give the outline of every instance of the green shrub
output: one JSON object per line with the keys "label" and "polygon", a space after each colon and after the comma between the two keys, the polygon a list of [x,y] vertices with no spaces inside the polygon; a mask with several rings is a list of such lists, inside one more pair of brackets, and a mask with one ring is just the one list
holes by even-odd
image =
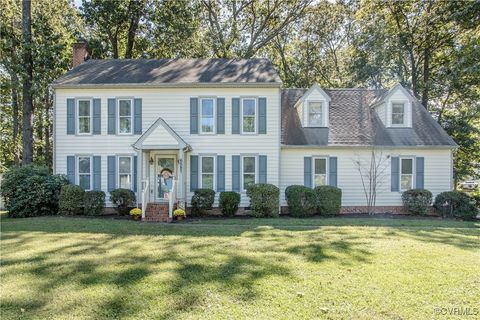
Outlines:
{"label": "green shrub", "polygon": [[81,214],[83,211],[82,206],[83,208],[85,192],[83,188],[77,185],[64,185],[61,189],[59,200],[59,212],[63,214],[67,214],[72,215],[77,214]]}
{"label": "green shrub", "polygon": [[255,184],[248,187],[247,194],[250,198],[250,204],[251,212],[252,216],[257,217],[277,217],[279,212],[279,189],[275,185],[269,184]]}
{"label": "green shrub", "polygon": [[432,202],[432,194],[429,190],[421,189],[412,189],[406,191],[402,193],[402,198],[403,204],[405,208],[409,213],[419,215],[426,215],[428,208]]}
{"label": "green shrub", "polygon": [[474,219],[477,214],[477,209],[474,204],[475,201],[466,194],[466,193],[458,191],[449,191],[447,192],[443,192],[437,195],[435,199],[434,206],[437,211],[440,212],[443,217],[456,217],[461,218],[467,220]]}
{"label": "green shrub", "polygon": [[286,188],[285,193],[286,198],[289,209],[290,214],[295,217],[306,217],[311,216],[315,214],[316,204],[316,198],[314,190],[311,189],[302,185],[291,185]]}
{"label": "green shrub", "polygon": [[84,214],[87,215],[99,215],[103,213],[103,209],[105,208],[105,192],[101,191],[97,191],[93,190],[95,191],[89,191],[85,192],[84,199],[83,204],[84,202]]}
{"label": "green shrub", "polygon": [[135,194],[132,190],[120,188],[116,189],[115,189],[110,192],[110,201],[116,205],[117,206],[117,210],[120,215],[125,215],[129,214],[129,212],[130,208],[134,207],[136,202],[136,198]]}
{"label": "green shrub", "polygon": [[239,193],[231,191],[227,191],[229,192],[221,192],[220,194],[219,205],[221,209],[223,215],[228,216],[234,216],[239,206],[241,198]]}
{"label": "green shrub", "polygon": [[211,189],[204,188],[198,189],[194,191],[194,196],[193,194],[191,202],[192,208],[192,216],[198,216],[205,215],[207,210],[211,210],[214,202],[215,195],[215,191]]}
{"label": "green shrub", "polygon": [[318,213],[322,215],[332,215],[339,214],[341,209],[341,201],[342,193],[341,189],[336,187],[330,186],[317,186],[314,190],[316,197],[316,208]]}
{"label": "green shrub", "polygon": [[27,165],[20,167],[13,167],[4,173],[0,193],[5,201],[5,207],[10,217],[27,217],[57,214],[59,197],[62,186],[68,184],[68,178],[64,175],[51,175],[47,167],[32,165]]}

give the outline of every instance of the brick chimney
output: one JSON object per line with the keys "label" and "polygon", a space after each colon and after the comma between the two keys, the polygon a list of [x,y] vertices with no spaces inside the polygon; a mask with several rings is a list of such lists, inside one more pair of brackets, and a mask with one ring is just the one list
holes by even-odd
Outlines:
{"label": "brick chimney", "polygon": [[88,45],[85,39],[78,39],[76,43],[73,44],[73,59],[72,66],[73,68],[79,65],[88,59]]}

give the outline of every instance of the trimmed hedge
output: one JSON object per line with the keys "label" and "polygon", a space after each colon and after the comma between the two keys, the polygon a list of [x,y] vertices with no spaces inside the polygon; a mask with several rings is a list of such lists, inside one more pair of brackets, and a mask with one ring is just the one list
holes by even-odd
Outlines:
{"label": "trimmed hedge", "polygon": [[277,217],[279,212],[279,188],[274,185],[270,184],[255,184],[248,187],[247,194],[250,198],[251,215],[255,217]]}
{"label": "trimmed hedge", "polygon": [[306,217],[314,215],[316,210],[316,195],[313,189],[306,187],[302,185],[291,185],[286,188],[285,193],[286,198],[289,209],[289,213],[294,217]]}
{"label": "trimmed hedge", "polygon": [[214,202],[215,194],[215,190],[205,188],[201,188],[194,191],[194,196],[193,194],[191,202],[192,208],[192,216],[198,216],[205,215],[207,210],[211,210]]}
{"label": "trimmed hedge", "polygon": [[238,209],[240,202],[241,198],[239,193],[232,191],[227,191],[225,192],[221,192],[220,195],[219,201],[219,205],[224,216],[234,216]]}
{"label": "trimmed hedge", "polygon": [[317,186],[314,190],[316,197],[316,204],[317,212],[321,215],[335,215],[340,213],[341,207],[341,199],[342,193],[341,189],[336,187],[330,186]]}
{"label": "trimmed hedge", "polygon": [[421,189],[412,189],[406,191],[402,193],[402,198],[403,204],[405,208],[409,213],[417,215],[426,215],[428,208],[432,202],[432,194],[429,190]]}
{"label": "trimmed hedge", "polygon": [[84,214],[87,215],[99,215],[103,213],[103,209],[105,208],[105,192],[101,191],[89,191],[85,192],[83,201],[84,205]]}
{"label": "trimmed hedge", "polygon": [[475,206],[475,201],[471,198],[466,193],[458,191],[450,191],[446,192],[443,192],[437,195],[435,199],[434,206],[437,211],[440,212],[443,217],[452,217],[461,218],[466,220],[470,220],[475,218],[477,214],[477,209]]}
{"label": "trimmed hedge", "polygon": [[82,209],[84,201],[85,192],[83,188],[77,185],[64,185],[61,189],[59,200],[59,212],[63,214],[73,215],[80,214],[84,211]]}
{"label": "trimmed hedge", "polygon": [[63,186],[69,183],[66,175],[53,175],[49,173],[49,168],[35,165],[27,165],[20,167],[13,167],[4,173],[0,193],[5,201],[5,207],[10,217],[29,217],[47,215],[53,215],[58,213],[58,204],[60,191]]}
{"label": "trimmed hedge", "polygon": [[110,201],[111,201],[117,206],[117,210],[120,215],[128,215],[129,213],[130,208],[134,207],[136,202],[136,198],[135,194],[132,190],[120,188],[116,189],[115,189],[110,192]]}

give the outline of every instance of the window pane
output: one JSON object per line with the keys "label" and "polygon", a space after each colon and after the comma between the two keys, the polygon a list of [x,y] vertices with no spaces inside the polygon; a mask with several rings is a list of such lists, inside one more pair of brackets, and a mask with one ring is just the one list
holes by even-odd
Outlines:
{"label": "window pane", "polygon": [[249,115],[254,116],[255,114],[255,100],[253,99],[244,99],[243,102],[243,115]]}
{"label": "window pane", "polygon": [[120,133],[130,133],[131,131],[131,118],[120,118],[119,129],[120,129]]}
{"label": "window pane", "polygon": [[120,174],[119,180],[120,188],[131,189],[131,175],[127,174],[122,174],[121,176]]}
{"label": "window pane", "polygon": [[326,174],[326,159],[315,159],[315,174]]}
{"label": "window pane", "polygon": [[213,157],[202,157],[202,173],[213,173],[214,167],[214,161]]}
{"label": "window pane", "polygon": [[209,99],[205,99],[203,100],[202,101],[202,116],[209,116],[213,117],[214,113],[214,105],[213,100]]}
{"label": "window pane", "polygon": [[255,173],[255,157],[244,157],[243,160],[243,171],[246,173]]}
{"label": "window pane", "polygon": [[79,160],[79,173],[90,173],[90,158],[88,157],[80,157]]}
{"label": "window pane", "polygon": [[79,101],[79,116],[90,116],[90,101]]}
{"label": "window pane", "polygon": [[319,186],[326,185],[326,175],[315,175],[315,186]]}
{"label": "window pane", "polygon": [[243,122],[243,132],[255,132],[255,118],[253,117],[244,117]]}
{"label": "window pane", "polygon": [[392,124],[403,124],[404,122],[404,104],[392,104]]}
{"label": "window pane", "polygon": [[412,188],[412,179],[413,181],[412,175],[402,175],[401,178],[401,189],[403,190],[407,190]]}
{"label": "window pane", "polygon": [[248,186],[255,184],[255,175],[253,174],[244,174],[244,188],[245,190],[249,187]]}
{"label": "window pane", "polygon": [[399,113],[403,114],[404,112],[404,104],[393,104],[392,107],[392,113]]}
{"label": "window pane", "polygon": [[119,103],[119,110],[120,108],[119,115],[122,116],[131,116],[131,100],[120,100]]}
{"label": "window pane", "polygon": [[83,189],[88,190],[90,189],[90,175],[80,175],[79,178],[79,184]]}
{"label": "window pane", "polygon": [[211,174],[203,174],[202,177],[202,188],[206,188],[213,189],[213,175]]}
{"label": "window pane", "polygon": [[322,103],[320,102],[310,102],[309,105],[309,112],[312,113],[321,113],[322,111]]}
{"label": "window pane", "polygon": [[403,124],[404,120],[404,115],[402,114],[393,114],[392,112],[392,124]]}
{"label": "window pane", "polygon": [[214,118],[203,118],[202,116],[201,122],[201,126],[202,132],[213,132],[214,128]]}
{"label": "window pane", "polygon": [[322,126],[323,124],[322,118],[322,114],[312,113],[310,113],[309,116],[309,125],[314,126]]}
{"label": "window pane", "polygon": [[131,158],[129,157],[120,157],[119,160],[119,173],[131,173]]}
{"label": "window pane", "polygon": [[90,118],[79,118],[79,127],[78,132],[81,133],[90,133]]}
{"label": "window pane", "polygon": [[402,159],[401,173],[404,174],[412,174],[413,172],[413,163],[412,159]]}

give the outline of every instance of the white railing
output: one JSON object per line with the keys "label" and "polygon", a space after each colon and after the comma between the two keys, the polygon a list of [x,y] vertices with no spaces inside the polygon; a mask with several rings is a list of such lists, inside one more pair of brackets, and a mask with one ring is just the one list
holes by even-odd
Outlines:
{"label": "white railing", "polygon": [[171,191],[169,195],[169,218],[172,219],[173,217],[173,207],[176,202],[176,184],[177,180],[175,178],[172,183],[172,186]]}
{"label": "white railing", "polygon": [[147,207],[146,198],[147,195],[149,191],[149,181],[148,179],[142,181],[142,188],[143,186],[142,193],[142,220],[146,219],[145,218],[145,212]]}

